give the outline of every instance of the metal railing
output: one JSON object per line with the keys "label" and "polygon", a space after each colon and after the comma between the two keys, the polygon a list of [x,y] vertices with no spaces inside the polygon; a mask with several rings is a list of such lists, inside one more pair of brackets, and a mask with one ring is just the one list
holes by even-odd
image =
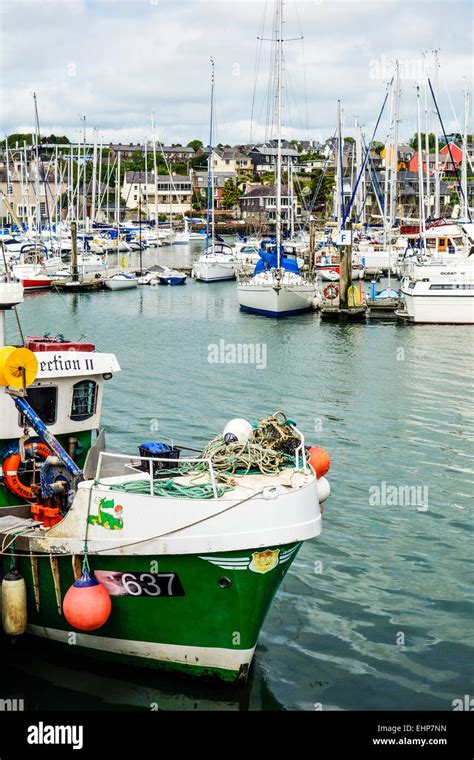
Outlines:
{"label": "metal railing", "polygon": [[[102,463],[104,459],[126,460],[125,468],[143,472],[147,472],[139,466],[135,464],[137,460],[141,463],[148,462],[148,472],[150,479],[150,495],[154,497],[154,481],[160,479],[155,473],[154,463],[173,462],[177,462],[181,463],[190,462],[195,464],[204,463],[208,465],[210,479],[215,500],[219,498],[215,473],[211,459],[188,457],[183,458],[169,457],[148,457],[120,454],[102,451],[99,454],[96,471],[95,480],[100,483]],[[105,475],[102,477],[117,477],[113,475]]]}

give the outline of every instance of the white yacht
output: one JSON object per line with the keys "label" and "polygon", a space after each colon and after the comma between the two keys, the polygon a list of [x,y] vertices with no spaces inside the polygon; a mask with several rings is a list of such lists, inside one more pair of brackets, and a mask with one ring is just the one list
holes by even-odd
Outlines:
{"label": "white yacht", "polygon": [[213,282],[234,279],[236,275],[237,260],[232,247],[225,243],[212,240],[203,253],[198,258],[193,265],[192,276],[196,279],[205,282]]}
{"label": "white yacht", "polygon": [[414,323],[453,324],[474,324],[474,256],[447,262],[424,265],[413,265],[401,281],[401,291],[404,307],[396,313],[401,318]]}

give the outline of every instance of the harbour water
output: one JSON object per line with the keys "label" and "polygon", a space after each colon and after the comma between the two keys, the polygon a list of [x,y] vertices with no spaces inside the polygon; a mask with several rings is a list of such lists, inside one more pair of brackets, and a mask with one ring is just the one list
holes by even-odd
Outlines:
{"label": "harbour water", "polygon": [[[323,532],[318,539],[306,542],[287,576],[264,625],[249,683],[241,689],[198,683],[150,671],[105,664],[24,639],[12,646],[2,668],[2,683],[31,709],[200,709],[347,710],[352,709],[447,710],[471,688],[474,662],[473,603],[468,590],[472,580],[473,407],[473,340],[469,326],[401,326],[395,323],[354,324],[324,323],[315,313],[278,321],[239,312],[234,282],[206,285],[188,279],[185,287],[143,287],[132,291],[79,294],[29,293],[18,311],[27,334],[62,333],[72,340],[86,335],[100,350],[116,353],[123,370],[106,385],[103,418],[109,449],[135,452],[141,441],[170,439],[199,448],[222,429],[227,420],[238,415],[252,421],[282,408],[296,421],[310,443],[320,444],[330,452],[332,494],[325,506]],[[264,349],[259,365],[209,361],[215,348],[249,343]],[[184,264],[188,249],[158,251],[160,263]],[[19,335],[11,315],[7,316],[10,340]],[[146,264],[156,260],[157,252],[145,252]]]}

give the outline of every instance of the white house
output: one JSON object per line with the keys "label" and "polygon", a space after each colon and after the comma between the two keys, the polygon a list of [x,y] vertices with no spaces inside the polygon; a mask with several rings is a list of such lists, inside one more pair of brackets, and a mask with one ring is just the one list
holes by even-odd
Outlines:
{"label": "white house", "polygon": [[136,209],[141,204],[143,213],[149,216],[153,215],[155,208],[155,194],[157,198],[157,207],[158,213],[167,214],[171,213],[180,215],[191,211],[191,205],[193,189],[191,177],[180,175],[157,175],[156,181],[153,173],[148,173],[136,171],[126,171],[122,188],[122,197],[128,209]]}

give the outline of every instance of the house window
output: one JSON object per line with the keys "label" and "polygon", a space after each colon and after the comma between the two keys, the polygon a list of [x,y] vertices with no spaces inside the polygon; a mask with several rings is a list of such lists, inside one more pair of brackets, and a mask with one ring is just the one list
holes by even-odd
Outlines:
{"label": "house window", "polygon": [[90,380],[85,380],[77,383],[73,386],[72,400],[70,418],[72,420],[83,421],[93,416],[96,410],[97,394],[97,383]]}
{"label": "house window", "polygon": [[[27,395],[27,401],[40,418],[46,425],[50,425],[54,424],[56,420],[57,400],[57,386],[35,386],[28,388]],[[20,426],[24,427],[26,423],[24,416],[20,414]]]}

